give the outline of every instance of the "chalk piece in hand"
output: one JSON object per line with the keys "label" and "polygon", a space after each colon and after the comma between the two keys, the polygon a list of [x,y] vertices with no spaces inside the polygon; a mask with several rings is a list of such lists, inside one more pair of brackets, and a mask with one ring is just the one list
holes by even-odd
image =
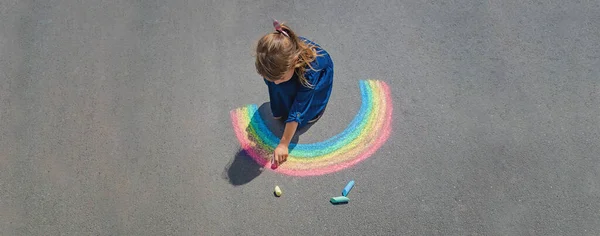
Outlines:
{"label": "chalk piece in hand", "polygon": [[332,197],[330,200],[331,203],[334,204],[347,203],[349,200],[350,199],[344,196],[339,196],[337,197]]}
{"label": "chalk piece in hand", "polygon": [[278,187],[280,186],[275,186],[274,193],[277,197],[280,197],[282,194],[282,192],[280,188]]}
{"label": "chalk piece in hand", "polygon": [[354,180],[351,180],[345,187],[342,192],[342,193],[343,196],[347,196],[350,191],[353,187],[355,182]]}
{"label": "chalk piece in hand", "polygon": [[271,169],[273,169],[273,170],[277,168],[278,166],[276,160],[275,162],[275,158],[274,156],[271,160]]}

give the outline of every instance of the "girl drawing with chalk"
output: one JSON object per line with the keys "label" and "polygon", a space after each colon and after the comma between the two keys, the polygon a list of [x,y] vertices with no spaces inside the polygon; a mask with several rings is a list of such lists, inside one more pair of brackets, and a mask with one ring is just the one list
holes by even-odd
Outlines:
{"label": "girl drawing with chalk", "polygon": [[287,26],[273,19],[274,32],[269,33],[260,38],[257,45],[255,65],[258,73],[262,77],[268,88],[273,119],[285,120],[285,129],[278,145],[274,150],[272,162],[276,166],[287,160],[289,144],[297,129],[301,128],[308,124],[316,122],[323,115],[331,94],[333,81],[333,62],[328,53],[317,44],[303,37],[299,36]]}

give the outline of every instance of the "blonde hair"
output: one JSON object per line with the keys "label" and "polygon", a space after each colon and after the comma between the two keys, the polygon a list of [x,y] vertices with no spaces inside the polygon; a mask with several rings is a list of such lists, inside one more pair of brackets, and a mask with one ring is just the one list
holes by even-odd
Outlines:
{"label": "blonde hair", "polygon": [[282,23],[281,28],[288,36],[278,31],[264,35],[258,42],[256,49],[256,57],[255,66],[258,73],[269,80],[279,80],[288,71],[293,67],[295,73],[298,77],[301,84],[311,89],[313,85],[304,76],[307,65],[310,69],[315,70],[310,64],[319,56],[316,51],[316,45],[308,44],[302,40],[287,26]]}

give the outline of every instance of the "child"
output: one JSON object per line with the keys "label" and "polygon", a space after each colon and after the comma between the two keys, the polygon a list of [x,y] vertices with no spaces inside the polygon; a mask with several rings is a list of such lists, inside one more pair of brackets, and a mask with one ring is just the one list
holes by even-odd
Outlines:
{"label": "child", "polygon": [[293,136],[298,128],[302,128],[307,124],[316,122],[323,114],[331,93],[333,80],[333,63],[328,53],[317,44],[303,37],[299,37],[289,27],[274,20],[275,31],[264,36],[258,41],[255,64],[258,74],[262,76],[268,88],[272,113],[275,119],[285,119],[285,129],[279,144],[274,151],[273,161],[276,166],[285,161],[288,155],[288,147]]}

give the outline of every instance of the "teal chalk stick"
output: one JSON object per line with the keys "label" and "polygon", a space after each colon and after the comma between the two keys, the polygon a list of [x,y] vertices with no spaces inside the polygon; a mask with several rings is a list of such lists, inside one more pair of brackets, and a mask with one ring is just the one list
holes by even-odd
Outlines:
{"label": "teal chalk stick", "polygon": [[347,196],[350,191],[353,187],[355,183],[354,179],[353,181],[352,179],[345,187],[342,192],[343,197],[344,196]]}
{"label": "teal chalk stick", "polygon": [[349,200],[350,199],[344,196],[339,196],[337,197],[332,197],[330,200],[331,203],[336,204],[343,203],[347,203]]}

